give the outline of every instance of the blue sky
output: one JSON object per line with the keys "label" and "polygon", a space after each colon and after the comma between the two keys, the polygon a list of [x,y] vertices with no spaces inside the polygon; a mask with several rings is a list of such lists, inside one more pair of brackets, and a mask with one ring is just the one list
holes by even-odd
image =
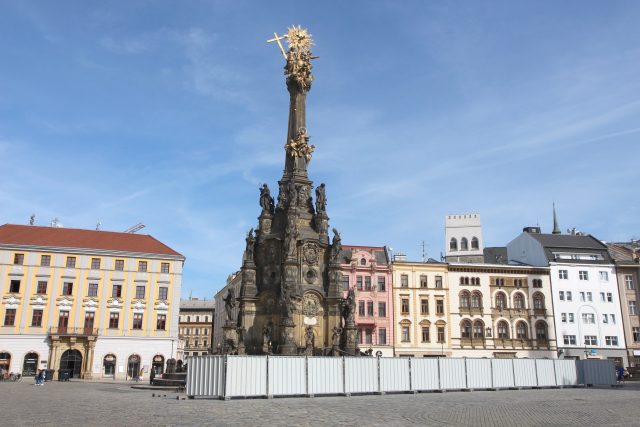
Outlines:
{"label": "blue sky", "polygon": [[555,200],[562,230],[573,226],[609,241],[640,237],[639,160],[640,154],[640,3],[632,1],[456,1],[249,2],[245,1],[35,1],[0,2],[0,155],[4,180],[0,186],[0,223],[27,223],[32,212],[41,226],[57,216],[66,227],[93,228],[99,219],[103,229],[120,231],[143,221],[145,230],[186,256],[182,295],[210,297],[240,265],[245,233],[257,224],[259,184],[266,181],[274,191],[283,169],[288,103],[280,52],[265,40],[296,23],[308,28],[315,38],[314,84],[307,105],[308,129],[316,149],[309,173],[315,184],[326,182],[330,224],[341,230],[345,244],[388,245],[418,260],[423,239],[429,257],[438,258],[443,248],[445,214],[479,212],[482,216],[486,246],[504,245],[529,224],[551,230],[551,204]]}

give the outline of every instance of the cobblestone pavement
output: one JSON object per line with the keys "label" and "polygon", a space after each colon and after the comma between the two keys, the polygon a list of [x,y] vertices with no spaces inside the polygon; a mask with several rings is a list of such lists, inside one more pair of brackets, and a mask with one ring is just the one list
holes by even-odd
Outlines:
{"label": "cobblestone pavement", "polygon": [[213,400],[175,400],[185,395],[169,392],[160,392],[167,397],[152,397],[153,390],[132,390],[128,384],[87,382],[47,383],[41,388],[26,380],[18,383],[0,383],[2,425],[136,425],[310,425],[399,426],[403,425],[464,426],[620,425],[640,427],[640,384],[628,384],[621,388],[460,392],[337,397],[254,399],[225,401]]}

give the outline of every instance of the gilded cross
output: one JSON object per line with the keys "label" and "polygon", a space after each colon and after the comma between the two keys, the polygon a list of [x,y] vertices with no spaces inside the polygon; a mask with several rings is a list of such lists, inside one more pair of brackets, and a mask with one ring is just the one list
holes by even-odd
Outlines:
{"label": "gilded cross", "polygon": [[277,42],[278,45],[284,58],[287,59],[287,57],[284,49],[281,43],[281,40],[287,39],[288,35],[278,36],[276,32],[274,32],[274,38],[266,41],[269,42]]}

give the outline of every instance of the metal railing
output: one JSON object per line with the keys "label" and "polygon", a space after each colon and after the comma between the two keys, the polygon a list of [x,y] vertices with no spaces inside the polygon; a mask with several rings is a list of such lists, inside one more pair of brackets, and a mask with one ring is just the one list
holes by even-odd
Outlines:
{"label": "metal railing", "polygon": [[98,328],[72,327],[63,327],[60,326],[56,327],[51,327],[49,330],[49,334],[52,335],[75,336],[94,336],[98,335],[99,330]]}

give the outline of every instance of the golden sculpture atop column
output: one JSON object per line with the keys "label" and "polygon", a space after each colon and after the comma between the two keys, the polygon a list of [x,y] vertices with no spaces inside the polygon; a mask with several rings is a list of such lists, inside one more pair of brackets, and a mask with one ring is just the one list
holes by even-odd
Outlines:
{"label": "golden sculpture atop column", "polygon": [[[313,41],[311,35],[308,30],[298,26],[293,26],[288,29],[287,34],[280,36],[274,32],[274,38],[267,41],[270,42],[277,42],[286,61],[284,69],[288,80],[295,82],[304,93],[309,90],[313,80],[311,59],[315,59],[319,57],[312,55],[311,48]],[[289,48],[286,53],[281,43],[282,39],[286,39]]]}

